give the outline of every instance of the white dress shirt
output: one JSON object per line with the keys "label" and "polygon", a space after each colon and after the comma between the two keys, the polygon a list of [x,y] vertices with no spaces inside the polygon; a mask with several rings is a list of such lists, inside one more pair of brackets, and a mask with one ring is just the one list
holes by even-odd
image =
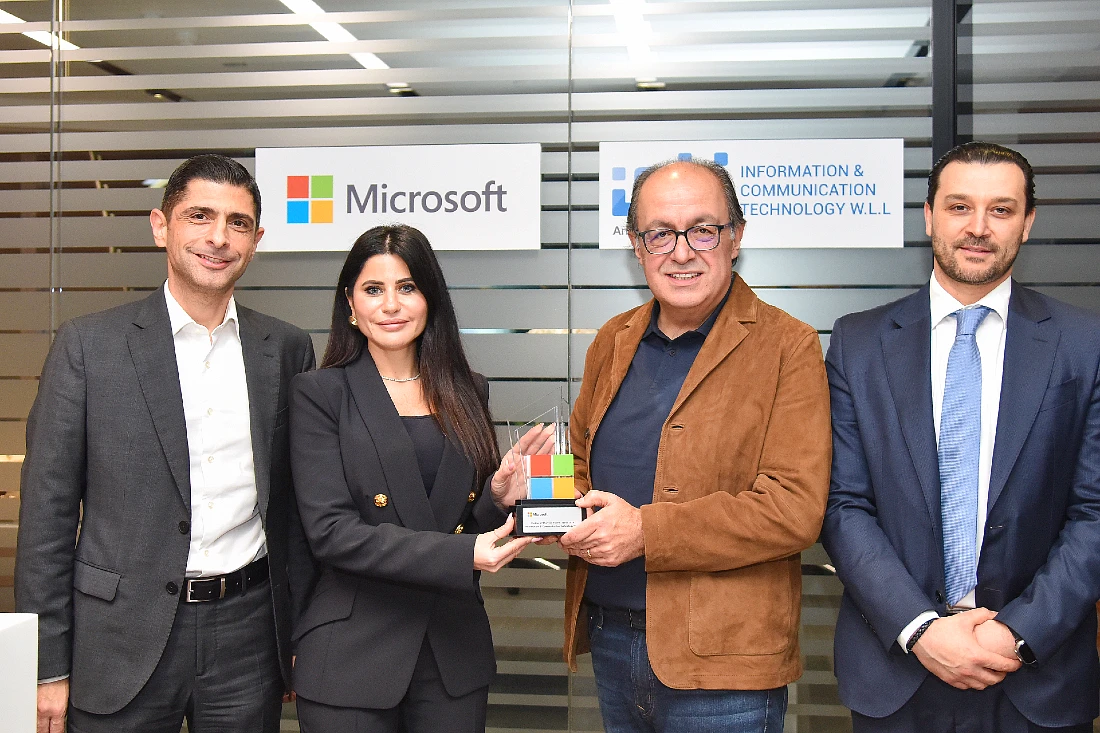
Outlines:
{"label": "white dress shirt", "polygon": [[186,571],[188,577],[213,576],[235,571],[266,554],[266,540],[259,512],[251,434],[249,402],[235,300],[230,299],[223,322],[211,332],[191,318],[173,297],[166,282],[164,288],[171,325],[184,407],[190,464],[191,539]]}
{"label": "white dress shirt", "polygon": [[[980,559],[988,506],[988,493],[999,408],[1011,287],[1011,278],[1006,280],[968,309],[980,305],[991,309],[976,331],[975,338],[982,364],[982,380],[977,509],[975,536],[975,563]],[[934,425],[938,442],[949,354],[956,336],[956,320],[953,313],[964,306],[946,291],[933,274],[930,281],[931,345],[931,382]],[[903,649],[913,632],[926,620],[938,616],[934,611],[928,611],[920,615],[902,630],[898,640]],[[975,594],[972,588],[956,606],[962,608],[975,608]]]}

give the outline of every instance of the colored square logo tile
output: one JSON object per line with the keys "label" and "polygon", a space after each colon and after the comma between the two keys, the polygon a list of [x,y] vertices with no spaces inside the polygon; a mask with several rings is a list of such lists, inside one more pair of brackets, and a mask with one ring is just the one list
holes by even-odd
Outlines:
{"label": "colored square logo tile", "polygon": [[535,455],[524,457],[527,463],[528,477],[549,477],[553,475],[552,468],[551,455]]}
{"label": "colored square logo tile", "polygon": [[627,216],[629,212],[629,203],[626,199],[626,189],[612,189],[612,214],[615,216]]}
{"label": "colored square logo tile", "polygon": [[626,171],[625,167],[612,167],[612,180],[625,180],[626,176]]}
{"label": "colored square logo tile", "polygon": [[557,499],[575,499],[574,483],[574,479],[571,475],[567,477],[555,477],[552,479],[553,485],[553,494],[552,498]]}
{"label": "colored square logo tile", "polygon": [[690,152],[682,152],[677,155],[678,160],[683,161],[690,161],[693,157]]}
{"label": "colored square logo tile", "polygon": [[304,199],[309,198],[309,176],[287,176],[287,199]]}
{"label": "colored square logo tile", "polygon": [[555,454],[551,455],[552,463],[552,475],[556,477],[574,476],[574,459],[573,454]]}
{"label": "colored square logo tile", "polygon": [[325,198],[329,199],[333,198],[333,176],[329,175],[327,176],[312,176],[310,179],[310,198]]}
{"label": "colored square logo tile", "polygon": [[537,477],[529,479],[529,498],[534,499],[548,499],[553,498],[554,488],[554,479],[545,477]]}
{"label": "colored square logo tile", "polygon": [[720,165],[724,166],[728,165],[728,153],[724,152],[716,152],[714,155],[714,162]]}
{"label": "colored square logo tile", "polygon": [[322,223],[333,223],[333,200],[312,200],[310,203],[310,222],[315,224]]}
{"label": "colored square logo tile", "polygon": [[309,224],[309,201],[305,200],[299,201],[287,201],[287,223],[292,224]]}

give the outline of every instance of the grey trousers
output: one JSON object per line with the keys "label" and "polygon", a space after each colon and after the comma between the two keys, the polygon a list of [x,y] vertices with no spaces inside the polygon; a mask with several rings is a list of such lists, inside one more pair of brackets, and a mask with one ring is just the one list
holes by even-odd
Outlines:
{"label": "grey trousers", "polygon": [[164,653],[148,682],[131,702],[115,714],[97,715],[70,706],[68,714],[69,733],[179,733],[186,718],[190,733],[278,733],[284,687],[279,668],[270,586],[266,580],[238,595],[207,603],[180,603]]}

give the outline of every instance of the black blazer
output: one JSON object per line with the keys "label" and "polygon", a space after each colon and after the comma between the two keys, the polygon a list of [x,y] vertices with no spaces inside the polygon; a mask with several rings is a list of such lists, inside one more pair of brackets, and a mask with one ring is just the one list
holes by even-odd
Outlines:
{"label": "black blazer", "polygon": [[[27,426],[27,457],[22,470],[22,499],[15,575],[16,611],[39,613],[39,676],[43,679],[69,674],[71,703],[96,715],[114,713],[130,702],[148,680],[163,655],[178,606],[190,544],[190,477],[185,415],[172,335],[163,287],[141,300],[63,323],[50,350]],[[248,394],[258,506],[266,535],[272,596],[282,671],[289,685],[291,621],[311,580],[312,567],[296,514],[288,460],[288,387],[292,376],[315,365],[311,338],[299,328],[237,305]]]}
{"label": "black blazer", "polygon": [[[458,697],[488,685],[495,671],[492,637],[472,559],[476,534],[499,527],[507,517],[493,504],[488,486],[476,486],[474,466],[448,437],[430,499],[423,485],[412,444],[371,357],[365,353],[346,367],[324,369],[297,376],[291,384],[291,458],[303,528],[321,572],[311,600],[292,633],[296,644],[295,690],[308,700],[340,707],[389,708],[396,706],[407,691],[420,649],[427,636],[448,694]],[[488,383],[478,376],[486,396]]]}

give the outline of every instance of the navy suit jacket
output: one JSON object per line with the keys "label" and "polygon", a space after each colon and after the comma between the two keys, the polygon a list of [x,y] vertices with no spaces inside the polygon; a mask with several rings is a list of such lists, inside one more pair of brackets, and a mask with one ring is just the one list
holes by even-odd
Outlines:
{"label": "navy suit jacket", "polygon": [[[1097,316],[1012,283],[999,412],[991,472],[985,533],[977,571],[976,601],[1021,635],[1036,654],[1039,663],[1012,673],[1001,683],[1014,706],[1035,724],[1052,727],[1086,723],[1098,715],[1098,675],[1095,604],[1100,591],[1100,320]],[[845,587],[835,634],[835,670],[843,703],[855,711],[875,718],[890,715],[906,703],[929,674],[913,654],[905,654],[896,641],[900,631],[924,610],[945,612],[938,460],[931,399],[929,294],[927,285],[915,294],[885,306],[837,320],[826,360],[832,399],[834,450],[831,490],[821,539]]]}

